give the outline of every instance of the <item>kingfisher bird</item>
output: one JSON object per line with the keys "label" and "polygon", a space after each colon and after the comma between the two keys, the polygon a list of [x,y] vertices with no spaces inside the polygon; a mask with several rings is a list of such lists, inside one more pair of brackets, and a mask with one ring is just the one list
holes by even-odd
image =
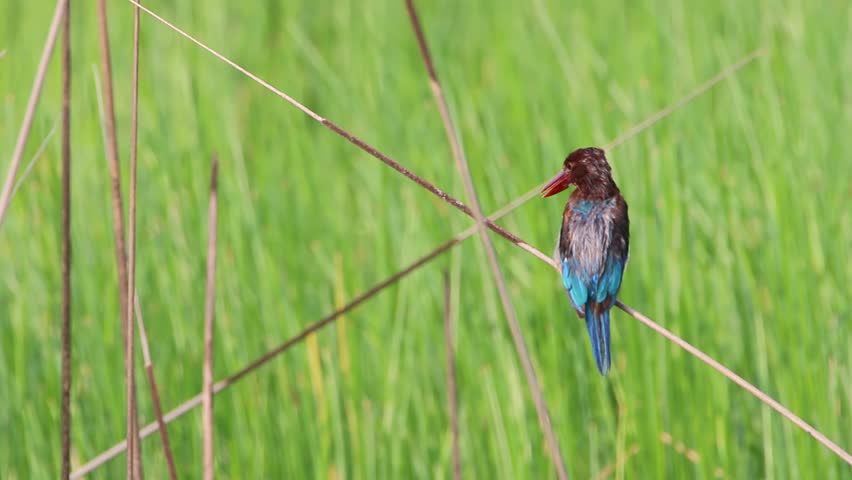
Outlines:
{"label": "kingfisher bird", "polygon": [[544,188],[541,193],[542,197],[549,197],[566,189],[572,185],[576,187],[565,206],[556,254],[561,267],[563,284],[579,317],[585,320],[597,367],[601,375],[606,375],[611,365],[610,342],[610,311],[616,302],[629,254],[629,222],[627,205],[611,175],[611,168],[602,149],[591,147],[576,150],[568,155],[563,164],[563,168]]}

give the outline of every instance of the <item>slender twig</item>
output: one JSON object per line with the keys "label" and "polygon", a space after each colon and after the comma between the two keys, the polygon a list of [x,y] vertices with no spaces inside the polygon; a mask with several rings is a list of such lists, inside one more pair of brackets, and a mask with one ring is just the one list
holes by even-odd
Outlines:
{"label": "slender twig", "polygon": [[213,372],[213,346],[214,324],[215,290],[216,253],[217,234],[218,157],[214,154],[212,160],[212,169],[210,187],[208,230],[207,268],[204,327],[203,403],[202,413],[203,433],[203,475],[205,480],[212,480],[214,471],[213,390],[214,379]]}
{"label": "slender twig", "polygon": [[569,478],[560,446],[552,425],[549,410],[538,380],[533,363],[499,264],[493,242],[487,231],[483,227],[485,222],[470,171],[468,162],[464,153],[457,130],[452,120],[442,86],[438,78],[425,36],[412,0],[406,0],[406,6],[416,36],[419,49],[429,77],[431,90],[439,111],[458,171],[461,175],[467,198],[471,206],[471,212],[479,227],[478,230],[502,305],[536,410],[541,428],[545,436],[547,448],[559,479],[565,480]]}
{"label": "slender twig", "polygon": [[139,330],[144,365],[151,393],[152,402],[155,414],[156,421],[168,467],[170,480],[177,480],[177,475],[175,465],[167,428],[163,415],[159,391],[155,377],[153,363],[151,357],[147,334],[139,300],[138,292],[134,292],[134,307],[137,326]]}
{"label": "slender twig", "polygon": [[[359,305],[383,289],[455,245],[458,241],[453,239],[414,264],[390,277],[343,308],[307,328],[303,332],[265,354],[236,373],[214,385],[214,393],[217,393],[305,338],[309,334],[326,326],[338,317]],[[148,14],[186,38],[259,83],[269,90],[285,99],[291,98],[273,87],[153,12],[141,6],[134,0],[126,0],[130,3],[138,6]],[[293,100],[295,106],[313,118],[377,158],[382,154],[322,117]],[[77,478],[91,471],[126,449],[126,443],[119,443],[92,460],[74,474],[72,478]],[[467,207],[442,192],[399,165],[405,175],[431,191],[452,205],[464,211]],[[199,405],[201,401],[200,393],[173,410],[165,416],[167,423],[179,417]],[[852,457],[831,441],[822,437],[825,441],[820,442],[846,461],[852,465]],[[525,243],[515,244],[533,254],[556,269],[559,268],[552,259]],[[504,230],[498,232],[499,226],[493,225],[493,221],[487,226],[506,238],[518,238]],[[150,424],[139,432],[142,437],[149,435],[157,428],[156,424]],[[477,231],[475,227],[466,232],[468,237]]]}
{"label": "slender twig", "polygon": [[165,421],[163,419],[160,397],[151,358],[147,334],[135,283],[136,253],[136,198],[138,151],[138,120],[139,72],[139,56],[141,17],[139,9],[134,7],[133,59],[132,76],[132,115],[131,138],[131,180],[129,252],[128,271],[129,269],[128,296],[134,300],[129,306],[127,316],[132,319],[135,313],[136,325],[139,330],[145,372],[148,382],[156,419],[159,429],[163,451],[171,480],[176,480],[177,476],[175,465]]}
{"label": "slender twig", "polygon": [[0,196],[0,226],[1,228],[12,196],[13,186],[29,135],[49,64],[50,58],[59,32],[60,24],[66,10],[66,0],[57,0],[55,10],[37,69],[36,73],[20,130],[18,135],[6,178]]}
{"label": "slender twig", "polygon": [[[130,145],[129,202],[127,268],[127,283],[121,287],[126,288],[125,303],[124,329],[125,339],[124,347],[126,355],[125,359],[126,397],[128,401],[126,421],[128,436],[133,439],[133,446],[139,443],[138,434],[138,424],[135,418],[136,413],[135,358],[134,294],[136,290],[135,280],[136,274],[136,234],[137,184],[138,136],[138,88],[139,60],[138,51],[139,21],[138,8],[134,19],[133,56],[131,87],[132,93]],[[142,459],[133,459],[128,464],[128,478],[139,478],[135,471],[136,463]]]}
{"label": "slender twig", "polygon": [[61,397],[61,468],[60,479],[67,480],[70,476],[71,471],[70,456],[71,442],[70,438],[71,418],[70,404],[71,386],[71,268],[71,206],[70,159],[71,155],[70,144],[70,99],[71,77],[70,32],[70,1],[65,1],[63,19],[62,64],[62,155],[61,163],[62,205],[61,221],[62,237],[62,320]]}
{"label": "slender twig", "polygon": [[446,271],[444,274],[444,326],[447,369],[448,395],[448,401],[450,416],[452,451],[452,468],[454,480],[460,480],[461,476],[461,461],[459,439],[458,403],[455,360],[455,353],[451,298],[451,292],[449,275]]}
{"label": "slender twig", "polygon": [[[371,155],[381,160],[396,170],[457,208],[471,215],[470,210],[462,203],[430,184],[421,182],[418,176],[345,130],[311,110],[288,95],[210,47],[149,9],[143,6],[135,0],[126,0],[136,6],[177,33],[256,82],[268,90],[286,101],[336,133]],[[538,256],[541,253],[522,242],[518,244],[520,239],[507,231],[491,223],[486,219],[487,226],[497,233],[547,262],[548,256]],[[663,117],[657,113],[655,118],[650,117],[643,122],[646,128]],[[727,75],[732,74],[735,70],[727,71]],[[757,57],[751,54],[750,59],[752,60]],[[524,198],[532,198],[531,193]],[[680,102],[677,108],[686,103]],[[669,108],[669,113],[675,110]]]}
{"label": "slender twig", "polygon": [[622,302],[618,301],[616,305],[629,315],[636,319],[683,349],[726,377],[781,414],[797,426],[806,432],[850,465],[852,465],[852,455],[829,439],[819,431],[771,397],[708,355],[670,331],[658,324],[648,317]]}
{"label": "slender twig", "polygon": [[126,314],[127,293],[126,248],[124,230],[123,202],[120,181],[120,171],[117,139],[115,122],[113,88],[107,14],[105,0],[98,0],[98,13],[101,54],[101,71],[104,102],[104,128],[107,158],[111,180],[111,188],[113,208],[113,226],[116,248],[117,268],[120,288],[119,293],[122,319]]}
{"label": "slender twig", "polygon": [[129,299],[128,290],[127,256],[124,233],[124,225],[117,140],[115,120],[108,24],[106,8],[106,0],[97,0],[97,10],[99,27],[105,115],[104,114],[108,163],[111,180],[113,223],[118,280],[120,317],[124,339],[124,356],[125,366],[127,442],[130,447],[130,454],[126,456],[127,460],[127,479],[141,479],[141,453],[138,438],[138,425],[133,362],[133,326],[128,310]]}

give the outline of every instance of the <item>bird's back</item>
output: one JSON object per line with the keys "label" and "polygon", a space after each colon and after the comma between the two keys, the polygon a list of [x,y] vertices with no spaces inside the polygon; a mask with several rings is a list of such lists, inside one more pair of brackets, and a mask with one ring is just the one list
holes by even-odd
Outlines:
{"label": "bird's back", "polygon": [[563,228],[560,244],[563,282],[571,300],[580,317],[585,319],[597,366],[601,374],[606,374],[610,366],[610,343],[609,310],[615,304],[628,254],[629,228],[626,205],[620,193],[606,199],[592,200],[573,195],[566,206],[563,219]]}
{"label": "bird's back", "polygon": [[605,266],[607,253],[614,234],[618,200],[620,195],[603,200],[588,200],[572,196],[566,207],[563,218],[563,238],[567,238],[570,242],[560,252],[564,258],[572,260],[580,271],[590,275],[599,272]]}

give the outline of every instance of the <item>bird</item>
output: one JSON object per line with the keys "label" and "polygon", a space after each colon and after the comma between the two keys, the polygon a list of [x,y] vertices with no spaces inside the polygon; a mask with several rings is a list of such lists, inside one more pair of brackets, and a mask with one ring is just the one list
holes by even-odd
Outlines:
{"label": "bird", "polygon": [[564,210],[555,255],[560,266],[563,285],[578,316],[585,321],[598,371],[604,377],[611,367],[610,336],[610,310],[615,305],[629,257],[629,221],[627,204],[614,180],[604,150],[594,147],[576,149],[565,158],[562,169],[541,191],[541,197],[550,197],[574,185],[576,189],[571,193]]}

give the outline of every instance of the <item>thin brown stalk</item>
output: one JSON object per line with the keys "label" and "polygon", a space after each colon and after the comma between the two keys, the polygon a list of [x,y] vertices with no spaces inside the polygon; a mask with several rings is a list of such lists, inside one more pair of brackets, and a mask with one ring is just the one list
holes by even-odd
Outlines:
{"label": "thin brown stalk", "polygon": [[642,323],[700,360],[778,412],[830,450],[847,463],[852,466],[852,455],[829,439],[818,430],[768,395],[711,357],[643,314],[635,310],[619,300],[616,305],[629,315]]}
{"label": "thin brown stalk", "polygon": [[58,35],[61,22],[66,11],[66,0],[58,0],[34,79],[21,127],[18,135],[6,178],[0,196],[0,227],[2,227],[12,196],[15,180],[29,135],[34,118],[36,108],[38,104],[52,53]]}
{"label": "thin brown stalk", "polygon": [[[218,58],[259,83],[277,95],[286,100],[316,120],[372,155],[387,163],[398,171],[455,207],[470,215],[468,208],[433,185],[419,177],[336,125],[320,116],[269,84],[151,11],[141,6],[134,0],[126,0],[130,3],[139,6],[143,11]],[[268,361],[273,357],[302,340],[306,335],[323,327],[337,318],[338,314],[333,314],[308,328],[299,335],[266,354],[237,373],[214,386],[214,394],[218,387],[224,388],[230,385],[229,380],[236,381]],[[413,265],[378,285],[378,290],[370,290],[350,306],[339,311],[342,314],[361,303],[389,284],[397,280],[458,243],[452,240],[419,261],[423,263]],[[507,239],[518,239],[516,245],[526,250],[558,270],[558,266],[551,258],[527,244],[522,242],[514,235],[487,221],[488,227]],[[852,456],[822,435],[818,436],[813,434],[821,443],[850,464],[852,464]],[[89,471],[120,452],[126,447],[120,443],[98,457],[87,465]],[[176,418],[197,406],[200,401],[200,395],[183,404],[166,416],[167,422],[172,418]],[[622,304],[618,305],[631,316],[639,313]],[[151,434],[157,425],[150,425],[140,433]],[[808,428],[808,433],[816,430],[802,421]],[[469,234],[476,233],[476,228],[472,228]],[[644,318],[653,323],[650,319]]]}
{"label": "thin brown stalk", "polygon": [[164,453],[168,467],[170,480],[176,480],[177,476],[174,459],[167,428],[163,415],[159,391],[154,372],[153,363],[151,357],[147,334],[139,300],[138,292],[134,292],[134,307],[136,320],[140,335],[140,342],[142,349],[144,366],[151,393],[152,403]]}
{"label": "thin brown stalk", "polygon": [[62,281],[62,325],[61,342],[62,346],[61,363],[61,467],[60,478],[66,480],[70,477],[71,470],[70,457],[71,441],[70,437],[71,421],[70,401],[71,391],[71,269],[71,187],[70,178],[71,172],[70,123],[71,62],[70,45],[70,1],[65,1],[63,19],[62,64],[62,131],[61,166],[62,202],[61,222],[62,238],[62,265],[61,269]]}
{"label": "thin brown stalk", "polygon": [[[125,362],[126,396],[129,400],[126,421],[128,436],[133,439],[133,445],[140,443],[138,436],[138,424],[135,418],[136,403],[135,368],[135,331],[133,301],[135,289],[136,265],[136,234],[137,182],[138,123],[138,41],[139,27],[137,14],[134,20],[133,64],[132,69],[132,102],[130,142],[129,205],[127,263],[127,284],[122,286],[126,288],[124,322],[126,326],[124,330],[125,338],[124,348],[126,353]],[[133,459],[133,462],[128,464],[128,478],[139,478],[133,469],[140,459]]]}
{"label": "thin brown stalk", "polygon": [[456,375],[454,338],[452,314],[451,299],[451,292],[449,275],[446,271],[444,274],[444,320],[445,346],[447,366],[448,401],[450,416],[452,451],[452,468],[454,480],[460,480],[461,476],[461,462],[459,437],[458,401]]}
{"label": "thin brown stalk", "polygon": [[127,457],[127,465],[126,474],[128,479],[142,479],[140,442],[138,440],[138,425],[136,395],[133,362],[133,325],[128,310],[129,299],[128,290],[127,254],[124,233],[124,224],[117,139],[115,121],[111,62],[109,40],[108,19],[106,9],[106,0],[98,0],[97,9],[100,39],[102,78],[104,92],[105,124],[108,163],[111,180],[113,223],[118,282],[120,316],[124,341],[124,356],[125,366],[127,442],[130,447],[130,453]]}
{"label": "thin brown stalk", "polygon": [[559,479],[565,480],[569,478],[559,443],[552,425],[549,409],[541,389],[533,363],[499,264],[493,242],[487,231],[483,227],[485,220],[470,172],[469,165],[461,145],[460,138],[452,120],[442,86],[438,78],[425,36],[412,0],[406,0],[406,6],[417,40],[420,52],[428,73],[432,93],[438,108],[457,168],[462,178],[467,198],[471,206],[471,212],[479,227],[478,230],[512,336],[528,385],[536,410],[540,426],[545,436],[547,448]]}
{"label": "thin brown stalk", "polygon": [[176,480],[177,476],[167,428],[163,418],[159,392],[153,368],[147,334],[135,283],[136,259],[136,216],[138,149],[138,127],[139,65],[139,53],[141,21],[139,8],[134,7],[133,61],[132,74],[132,115],[131,138],[131,181],[129,251],[128,270],[129,276],[127,296],[134,301],[129,306],[127,313],[132,322],[135,313],[136,325],[139,330],[145,371],[148,382],[156,420],[158,424],[163,451],[171,480]]}
{"label": "thin brown stalk", "polygon": [[218,157],[214,153],[212,161],[212,169],[210,187],[208,231],[207,266],[204,331],[203,399],[202,415],[203,431],[203,474],[205,480],[212,480],[214,476],[213,386],[214,382],[213,369],[213,348],[215,293],[216,249],[217,237],[217,215]]}

